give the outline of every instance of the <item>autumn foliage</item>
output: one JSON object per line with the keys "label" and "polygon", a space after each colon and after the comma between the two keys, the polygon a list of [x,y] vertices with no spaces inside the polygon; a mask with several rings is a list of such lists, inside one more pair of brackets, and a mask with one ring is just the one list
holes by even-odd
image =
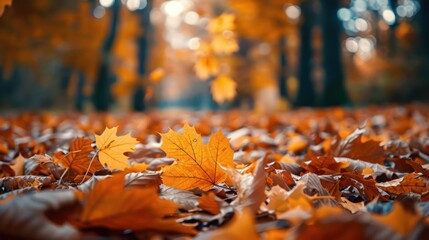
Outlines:
{"label": "autumn foliage", "polygon": [[238,111],[200,114],[170,113],[129,114],[125,116],[103,115],[87,115],[24,114],[5,116],[0,119],[0,223],[0,235],[11,238],[43,238],[74,239],[99,237],[141,239],[160,237],[168,239],[183,238],[210,239],[331,239],[414,239],[423,238],[427,233],[429,158],[428,132],[429,128],[429,110],[427,106],[412,105],[386,108],[303,110],[265,115]]}

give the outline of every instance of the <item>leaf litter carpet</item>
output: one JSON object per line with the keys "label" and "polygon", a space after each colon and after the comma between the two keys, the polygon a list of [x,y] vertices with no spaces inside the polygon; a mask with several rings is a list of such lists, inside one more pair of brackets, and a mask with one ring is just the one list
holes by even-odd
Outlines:
{"label": "leaf litter carpet", "polygon": [[168,112],[132,113],[124,115],[31,113],[5,114],[0,118],[0,237],[8,238],[63,239],[241,239],[424,239],[429,233],[429,105],[414,105],[349,109],[338,108],[322,109],[301,109],[283,113],[263,114],[239,111],[215,113]]}

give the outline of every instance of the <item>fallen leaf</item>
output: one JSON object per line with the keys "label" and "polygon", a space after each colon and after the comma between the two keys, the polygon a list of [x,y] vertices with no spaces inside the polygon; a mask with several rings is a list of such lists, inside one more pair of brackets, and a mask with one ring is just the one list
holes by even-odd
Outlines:
{"label": "fallen leaf", "polygon": [[301,164],[301,167],[308,171],[319,175],[340,173],[342,169],[348,166],[350,164],[341,162],[336,162],[333,156],[317,156],[312,158],[309,162],[305,162]]}
{"label": "fallen leaf", "polygon": [[101,135],[95,135],[99,158],[100,162],[105,165],[110,169],[115,169],[122,170],[130,166],[127,160],[129,158],[123,154],[126,152],[134,152],[134,146],[139,142],[129,134],[121,136],[117,136],[117,127],[110,128],[106,128]]}
{"label": "fallen leaf", "polygon": [[196,188],[206,191],[210,189],[214,186],[227,180],[227,175],[221,166],[227,167],[233,165],[233,153],[228,140],[220,131],[212,135],[207,145],[202,143],[201,136],[197,134],[194,128],[186,124],[183,129],[184,129],[183,135],[171,130],[167,133],[161,134],[162,142],[161,149],[170,157],[178,160],[172,165],[164,167],[162,177],[164,184],[181,189],[188,190]]}
{"label": "fallen leaf", "polygon": [[214,192],[209,192],[208,194],[202,195],[200,199],[198,201],[198,206],[203,209],[215,215],[220,213],[221,212],[220,210],[221,204],[216,199],[216,194],[215,196]]}
{"label": "fallen leaf", "polygon": [[13,198],[6,203],[0,206],[0,235],[9,239],[27,239],[31,237],[33,239],[44,239],[48,238],[53,239],[80,239],[80,232],[75,228],[69,224],[59,225],[53,223],[46,217],[45,213],[50,210],[60,210],[60,208],[76,203],[76,199],[73,191],[45,191],[43,192],[35,193]]}
{"label": "fallen leaf", "polygon": [[410,192],[422,194],[423,193],[429,191],[429,186],[426,180],[425,180],[418,175],[420,174],[415,173],[411,173],[401,178],[385,182],[377,183],[376,185],[380,188],[389,193],[393,194],[398,195],[402,193],[410,193]]}
{"label": "fallen leaf", "polygon": [[303,182],[299,182],[291,191],[287,191],[283,189],[278,186],[273,187],[268,193],[268,206],[267,204],[268,209],[276,211],[279,214],[293,209],[297,207],[301,208],[304,211],[308,213],[312,212],[314,208],[311,198],[307,195],[303,191],[306,186]]}
{"label": "fallen leaf", "polygon": [[175,188],[169,187],[161,184],[160,189],[160,197],[163,199],[169,200],[173,202],[182,208],[188,210],[193,209],[197,206],[199,197],[194,194],[193,192]]}
{"label": "fallen leaf", "polygon": [[364,142],[362,141],[362,137],[366,130],[362,128],[358,128],[351,134],[341,141],[337,140],[335,144],[331,147],[331,154],[336,157],[347,157],[353,159],[360,160],[373,163],[377,163],[383,165],[385,157],[385,152],[379,141],[371,140]]}
{"label": "fallen leaf", "polygon": [[89,155],[94,149],[91,145],[93,141],[91,139],[87,139],[83,137],[74,139],[70,145],[69,153],[65,154],[63,152],[59,152],[54,155],[54,161],[58,163],[67,169],[71,169],[75,171],[79,174],[83,174],[88,170],[89,173],[94,173],[98,170],[103,169],[102,165],[101,165],[97,159],[93,159],[93,160],[90,166],[91,158]]}
{"label": "fallen leaf", "polygon": [[15,164],[11,165],[11,167],[14,171],[15,172],[15,176],[23,175],[24,173],[24,159],[20,153],[18,156],[18,157],[13,160]]}
{"label": "fallen leaf", "polygon": [[353,214],[362,210],[365,208],[365,205],[363,201],[359,202],[352,202],[347,199],[348,198],[341,197],[341,201],[339,201],[340,205],[352,213],[354,213]]}
{"label": "fallen leaf", "polygon": [[374,179],[365,179],[362,175],[355,172],[345,172],[341,174],[340,184],[340,188],[343,189],[349,186],[352,186],[356,188],[366,200],[371,200],[378,196],[380,196],[380,192],[376,186],[376,183]]}
{"label": "fallen leaf", "polygon": [[211,239],[216,240],[214,239],[233,240],[249,240],[260,239],[260,238],[256,230],[255,223],[255,217],[254,212],[250,209],[244,208],[243,210],[235,213],[231,221],[221,228],[220,229],[200,234],[196,238],[196,240]]}
{"label": "fallen leaf", "polygon": [[156,189],[152,188],[125,188],[125,181],[124,174],[119,174],[99,182],[94,187],[85,197],[81,216],[80,217],[81,228],[98,227],[103,227],[111,229],[120,230],[130,229],[136,231],[149,230],[153,230],[169,232],[178,232],[192,234],[194,230],[176,223],[174,219],[164,218],[174,213],[178,209],[177,205],[170,201],[159,198]]}
{"label": "fallen leaf", "polygon": [[265,201],[266,197],[265,192],[266,176],[266,172],[264,168],[264,159],[262,158],[256,163],[254,174],[249,173],[242,175],[234,170],[229,170],[228,173],[232,181],[237,188],[237,197],[231,204],[239,207],[240,208],[248,208],[256,212],[259,210],[261,203]]}
{"label": "fallen leaf", "polygon": [[408,211],[403,207],[401,203],[394,202],[392,211],[386,215],[378,215],[372,214],[372,218],[379,222],[380,222],[388,226],[398,233],[405,237],[413,231],[417,224],[421,219],[420,214],[416,214]]}

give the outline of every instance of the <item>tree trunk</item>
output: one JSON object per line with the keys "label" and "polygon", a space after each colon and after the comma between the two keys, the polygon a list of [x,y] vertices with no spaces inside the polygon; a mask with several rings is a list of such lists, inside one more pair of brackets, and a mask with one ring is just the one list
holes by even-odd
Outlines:
{"label": "tree trunk", "polygon": [[321,0],[322,10],[322,24],[323,46],[322,55],[323,53],[324,81],[324,88],[322,100],[322,105],[327,106],[332,106],[349,104],[349,100],[345,88],[343,66],[341,60],[340,24],[340,23],[337,17],[337,11],[339,7],[339,0]]}
{"label": "tree trunk", "polygon": [[302,1],[301,6],[303,17],[303,21],[300,28],[301,41],[300,46],[300,55],[298,72],[299,86],[297,96],[295,100],[295,106],[315,106],[315,94],[314,85],[311,74],[312,70],[312,66],[313,52],[311,41],[311,32],[314,24],[313,19],[312,1]]}
{"label": "tree trunk", "polygon": [[425,58],[429,57],[429,44],[428,46],[429,40],[429,1],[425,0],[420,0],[421,9],[420,12],[420,37],[421,53]]}
{"label": "tree trunk", "polygon": [[79,71],[78,76],[76,88],[75,99],[74,103],[76,111],[82,112],[83,111],[85,98],[84,92],[85,78],[85,74],[81,71]]}
{"label": "tree trunk", "polygon": [[146,91],[145,80],[145,75],[147,75],[146,65],[147,53],[148,55],[147,49],[149,48],[150,26],[150,13],[152,9],[152,1],[149,0],[146,7],[140,12],[141,18],[141,26],[144,32],[138,39],[139,48],[138,53],[139,62],[138,65],[138,71],[140,79],[136,89],[133,95],[133,110],[138,111],[145,111],[146,109],[144,100],[144,96]]}
{"label": "tree trunk", "polygon": [[398,0],[389,0],[390,5],[394,14],[395,14],[395,21],[391,26],[390,24],[389,39],[389,50],[388,55],[389,57],[393,57],[396,55],[397,49],[397,41],[396,34],[395,34],[398,24],[398,16],[396,12],[396,9],[398,5]]}
{"label": "tree trunk", "polygon": [[287,69],[287,58],[285,46],[286,44],[286,37],[282,36],[284,37],[281,37],[278,44],[279,46],[279,69],[278,84],[280,96],[281,98],[286,99],[288,98],[287,79],[286,71]]}
{"label": "tree trunk", "polygon": [[100,64],[98,71],[97,78],[94,85],[93,103],[97,111],[107,111],[109,107],[113,100],[111,94],[110,89],[113,82],[110,72],[110,54],[116,37],[117,27],[119,19],[120,4],[120,0],[115,0],[111,7],[112,15],[109,32],[104,43],[101,51]]}

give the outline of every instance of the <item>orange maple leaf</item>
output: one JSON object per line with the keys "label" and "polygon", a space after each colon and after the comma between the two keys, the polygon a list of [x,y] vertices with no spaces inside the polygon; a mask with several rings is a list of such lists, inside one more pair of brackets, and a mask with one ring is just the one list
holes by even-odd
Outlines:
{"label": "orange maple leaf", "polygon": [[207,145],[202,143],[201,136],[196,132],[195,128],[185,124],[183,135],[171,130],[165,134],[161,134],[162,142],[161,148],[169,157],[177,159],[174,164],[163,169],[162,177],[164,184],[181,189],[189,190],[197,187],[205,191],[210,189],[215,185],[225,181],[227,179],[227,175],[221,166],[233,166],[233,151],[230,146],[227,138],[220,131],[212,135]]}
{"label": "orange maple leaf", "polygon": [[168,200],[160,199],[155,188],[138,188],[140,187],[125,188],[125,173],[100,181],[94,187],[84,198],[84,203],[79,224],[81,228],[102,227],[118,230],[123,230],[130,229],[136,231],[149,230],[153,230],[169,232],[178,232],[190,234],[194,234],[196,231],[191,228],[180,225],[172,218],[164,218],[172,214],[179,208],[176,204]]}
{"label": "orange maple leaf", "polygon": [[91,145],[93,141],[90,139],[85,139],[84,137],[80,137],[75,139],[70,146],[70,153],[66,154],[59,152],[54,155],[54,160],[62,165],[64,168],[73,170],[80,174],[82,174],[89,168],[88,172],[92,173],[103,168],[100,163],[95,159],[90,166],[91,159],[88,155],[94,150]]}
{"label": "orange maple leaf", "polygon": [[130,166],[128,161],[128,157],[123,154],[126,152],[134,152],[134,146],[139,142],[129,134],[121,136],[116,135],[117,131],[117,127],[109,128],[106,127],[105,131],[100,135],[95,135],[96,141],[96,145],[98,149],[98,154],[100,162],[105,165],[110,169],[115,169],[122,170]]}
{"label": "orange maple leaf", "polygon": [[213,99],[218,103],[223,103],[224,101],[228,101],[233,100],[236,94],[236,89],[237,85],[235,81],[229,77],[223,75],[216,78],[216,79],[211,82],[211,92],[213,95]]}

